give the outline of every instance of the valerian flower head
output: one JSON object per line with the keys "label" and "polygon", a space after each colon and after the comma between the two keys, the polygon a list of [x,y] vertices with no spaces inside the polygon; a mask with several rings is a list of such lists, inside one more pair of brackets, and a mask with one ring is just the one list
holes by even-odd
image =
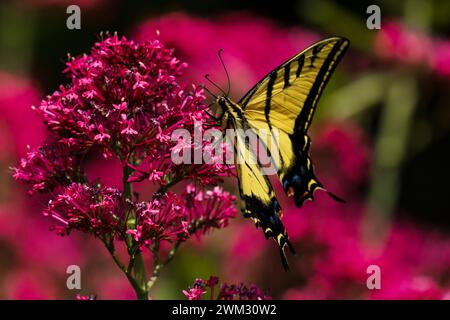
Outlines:
{"label": "valerian flower head", "polygon": [[214,187],[214,189],[205,191],[196,189],[193,185],[188,185],[183,193],[181,197],[172,192],[168,192],[162,196],[155,195],[155,199],[151,201],[138,203],[136,206],[136,228],[127,230],[127,233],[133,236],[134,240],[138,243],[142,250],[144,247],[151,248],[155,241],[159,243],[163,241],[173,242],[178,241],[182,242],[188,239],[192,235],[202,236],[209,231],[226,227],[230,219],[235,218],[237,211],[235,204],[236,197],[224,191],[219,187]]}
{"label": "valerian flower head", "polygon": [[182,291],[183,294],[190,300],[201,300],[202,296],[206,294],[209,287],[210,293],[210,299],[212,300],[216,299],[217,300],[272,300],[271,296],[267,295],[260,289],[253,284],[249,286],[243,284],[235,285],[234,284],[230,285],[223,283],[220,285],[220,289],[217,298],[214,294],[215,287],[218,283],[218,277],[212,276],[207,281],[202,279],[196,279],[192,287]]}
{"label": "valerian flower head", "polygon": [[73,183],[66,187],[62,193],[58,195],[55,199],[50,201],[48,206],[44,211],[44,215],[49,216],[59,221],[59,225],[53,227],[56,232],[61,235],[69,234],[72,229],[90,232],[98,236],[103,235],[123,235],[124,230],[120,230],[124,216],[125,209],[122,195],[117,189],[98,186],[91,186],[84,184]]}
{"label": "valerian flower head", "polygon": [[263,293],[264,292],[253,284],[247,286],[242,283],[238,285],[233,285],[221,284],[219,294],[217,300],[232,300],[236,299],[241,300],[271,300],[270,296]]}
{"label": "valerian flower head", "polygon": [[189,300],[201,300],[202,296],[207,292],[206,287],[206,282],[202,279],[196,279],[192,288],[188,288],[187,290],[183,290],[182,292],[188,299]]}
{"label": "valerian flower head", "polygon": [[138,243],[141,249],[146,246],[151,247],[155,241],[159,242],[164,241],[172,242],[178,240],[186,240],[189,234],[187,230],[187,224],[184,213],[185,208],[183,202],[175,193],[170,192],[149,202],[142,202],[137,204],[136,213],[136,228],[127,230],[127,233],[133,236],[134,240]]}
{"label": "valerian flower head", "polygon": [[29,194],[33,194],[37,192],[45,193],[51,191],[61,185],[66,185],[73,181],[77,181],[82,179],[83,174],[80,168],[80,159],[71,149],[70,145],[61,142],[48,140],[40,147],[36,150],[29,150],[24,158],[21,159],[18,167],[12,169],[14,178],[19,181],[31,185],[31,189],[29,190]]}
{"label": "valerian flower head", "polygon": [[210,230],[215,228],[219,229],[227,226],[229,219],[236,217],[237,210],[234,204],[236,197],[224,191],[219,187],[215,187],[211,190],[203,191],[204,190],[199,190],[192,185],[188,185],[184,193],[186,213],[187,218],[189,222],[190,232],[199,235],[207,233]]}
{"label": "valerian flower head", "polygon": [[[153,256],[155,272],[168,263],[179,245],[193,235],[200,236],[211,230],[225,227],[236,214],[235,197],[216,186],[223,176],[229,176],[233,173],[227,164],[203,162],[194,164],[174,161],[171,156],[179,141],[173,138],[180,129],[192,136],[206,124],[211,125],[213,120],[204,111],[207,107],[202,87],[179,83],[179,77],[187,66],[173,55],[173,50],[167,49],[157,40],[138,43],[113,35],[96,43],[90,53],[70,59],[65,70],[70,82],[61,86],[33,109],[41,116],[49,134],[41,147],[30,151],[17,167],[12,169],[14,178],[31,186],[30,193],[49,193],[52,197],[43,213],[58,222],[51,228],[61,235],[67,235],[74,230],[90,233],[102,241],[120,268],[130,277],[145,279],[137,276],[141,271],[136,260],[142,250],[148,249]],[[102,158],[119,160],[121,166],[123,189],[112,188],[102,183],[102,177],[91,177],[87,169],[89,161],[97,161]],[[150,181],[155,187],[154,192],[142,201],[133,186],[135,182]],[[183,149],[195,154],[195,148],[212,150],[212,141],[186,141]],[[129,256],[128,267],[124,266],[115,255],[117,243],[125,245]],[[171,188],[176,184],[189,185],[183,192],[175,193]],[[160,247],[163,243],[173,246],[166,258],[163,251],[169,246]],[[141,298],[149,293],[139,289],[136,294]],[[131,279],[133,287],[148,288],[142,285],[136,286],[136,279]],[[227,145],[219,144],[225,151]]]}
{"label": "valerian flower head", "polygon": [[65,72],[72,83],[62,86],[39,105],[35,110],[42,116],[46,127],[61,138],[69,136],[73,139],[67,142],[84,151],[96,146],[101,149],[105,158],[115,154],[122,158],[139,147],[143,151],[152,146],[161,127],[176,123],[183,120],[183,116],[178,113],[181,105],[199,107],[202,102],[202,95],[194,94],[199,88],[184,89],[176,82],[176,78],[186,66],[173,56],[172,51],[166,48],[157,40],[139,44],[114,35],[96,43],[90,54],[69,59]]}
{"label": "valerian flower head", "polygon": [[76,296],[76,300],[82,300],[80,301],[91,300],[97,300],[96,296],[91,294],[92,295],[85,295],[77,294]]}
{"label": "valerian flower head", "polygon": [[[33,108],[42,118],[52,137],[52,142],[43,148],[71,149],[65,156],[59,157],[45,154],[41,151],[31,151],[27,158],[23,159],[19,168],[15,170],[15,177],[24,182],[32,184],[32,191],[50,191],[55,186],[53,168],[57,171],[61,168],[60,161],[69,161],[76,162],[89,152],[99,152],[106,158],[116,157],[135,171],[135,175],[130,177],[130,183],[147,179],[161,185],[172,184],[184,178],[195,179],[204,185],[217,183],[222,176],[231,175],[229,166],[221,164],[204,164],[187,165],[174,163],[169,155],[178,142],[171,139],[174,131],[181,128],[193,132],[194,127],[212,122],[204,111],[205,107],[203,89],[194,85],[182,85],[176,80],[187,66],[172,55],[172,50],[165,48],[158,40],[138,43],[114,35],[96,43],[89,54],[70,59],[64,72],[70,78],[70,83],[63,86],[43,100],[39,106]],[[72,163],[65,163],[62,167],[69,171],[75,167]],[[36,162],[36,156],[46,158],[45,165]],[[188,146],[194,149],[194,143]]]}

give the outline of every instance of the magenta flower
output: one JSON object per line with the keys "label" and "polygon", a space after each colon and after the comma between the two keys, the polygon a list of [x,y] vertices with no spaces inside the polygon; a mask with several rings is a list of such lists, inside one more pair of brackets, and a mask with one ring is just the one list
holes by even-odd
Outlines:
{"label": "magenta flower", "polygon": [[44,215],[49,216],[60,222],[60,225],[52,227],[58,234],[63,235],[69,234],[71,230],[78,230],[91,233],[97,236],[116,235],[122,239],[124,236],[124,229],[123,222],[125,210],[122,194],[119,190],[112,188],[107,188],[99,186],[90,186],[86,184],[73,183],[64,189],[64,192],[58,195],[54,200],[50,200],[48,207],[44,211]]}
{"label": "magenta flower", "polygon": [[150,248],[154,245],[155,241],[159,244],[163,241],[173,242],[178,241],[185,241],[190,236],[195,234],[199,237],[214,229],[219,229],[227,227],[229,219],[236,217],[237,210],[234,205],[236,198],[218,187],[208,191],[196,190],[192,185],[188,185],[185,192],[183,192],[181,198],[174,193],[170,192],[149,202],[142,202],[137,204],[136,213],[136,229],[126,230],[139,244],[141,248],[145,247]]}
{"label": "magenta flower", "polygon": [[375,39],[375,50],[378,56],[382,59],[401,63],[409,65],[420,66],[424,67],[441,76],[450,76],[450,41],[447,39],[434,38],[422,31],[413,29],[398,21],[386,22]]}
{"label": "magenta flower", "polygon": [[[35,108],[48,130],[48,136],[42,146],[29,152],[13,170],[14,179],[31,185],[30,194],[51,192],[52,198],[43,213],[57,222],[51,228],[61,235],[67,235],[76,230],[91,234],[102,241],[118,266],[124,272],[139,298],[146,299],[161,269],[170,262],[180,245],[194,235],[201,236],[211,230],[226,227],[237,211],[234,206],[235,198],[215,185],[224,177],[232,174],[232,168],[225,164],[185,164],[172,161],[171,152],[178,145],[172,138],[174,131],[181,128],[193,133],[195,128],[212,121],[205,111],[203,89],[194,85],[181,84],[178,79],[187,65],[173,56],[173,50],[167,49],[157,40],[138,43],[113,35],[96,43],[89,54],[70,59],[65,70],[70,82],[68,85],[62,85]],[[100,155],[107,160],[115,159],[119,161],[122,173],[122,189],[110,187],[87,174],[85,158]],[[133,189],[134,183],[149,180],[157,187],[147,201],[143,201]],[[150,278],[146,279],[141,254],[144,249],[151,254],[154,269]],[[115,255],[117,244],[125,247],[129,260],[127,265]],[[189,185],[180,195],[170,189],[177,184]],[[211,145],[206,141],[204,146],[192,143],[185,146],[191,150]]]}
{"label": "magenta flower", "polygon": [[170,192],[150,202],[137,203],[136,214],[136,229],[127,230],[127,233],[133,236],[134,240],[138,243],[141,248],[145,246],[150,247],[156,243],[160,243],[163,241],[173,242],[177,240],[183,241],[187,239],[189,235],[187,228],[187,224],[184,213],[184,207],[181,199],[174,193]]}
{"label": "magenta flower", "polygon": [[76,300],[83,300],[81,301],[90,300],[96,300],[96,296],[94,295],[85,295],[77,294],[76,296]]}
{"label": "magenta flower", "polygon": [[28,194],[33,194],[36,192],[46,193],[53,190],[59,186],[63,186],[70,183],[70,181],[83,181],[83,174],[80,168],[80,164],[81,158],[73,151],[71,146],[61,142],[49,140],[36,150],[29,150],[25,157],[21,159],[19,166],[13,169],[13,177],[17,180],[32,186]]}
{"label": "magenta flower", "polygon": [[188,299],[189,300],[201,300],[202,296],[207,292],[205,286],[205,281],[201,279],[196,279],[192,288],[188,288],[187,290],[183,290],[182,292]]}
{"label": "magenta flower", "polygon": [[430,58],[430,54],[432,50],[432,39],[419,31],[411,29],[399,22],[385,22],[383,27],[379,32],[375,40],[375,45],[376,53],[382,58],[413,65],[422,64],[428,65]]}
{"label": "magenta flower", "polygon": [[2,123],[0,127],[8,130],[8,134],[2,131],[3,138],[14,155],[23,156],[27,150],[27,145],[35,147],[40,143],[44,135],[44,130],[38,118],[30,113],[30,106],[39,102],[40,98],[40,93],[31,81],[0,71],[0,116]]}
{"label": "magenta flower", "polygon": [[269,300],[272,298],[268,295],[263,293],[261,289],[260,289],[254,285],[246,286],[242,283],[238,285],[230,285],[223,283],[220,285],[220,289],[216,298],[214,294],[214,290],[219,281],[218,277],[212,276],[207,281],[202,279],[196,279],[192,287],[182,291],[183,294],[190,300],[201,300],[202,296],[207,293],[208,288],[210,292],[210,299],[212,300],[216,299],[217,300]]}
{"label": "magenta flower", "polygon": [[431,64],[433,69],[438,74],[442,76],[450,76],[450,40],[438,40],[435,44],[434,48],[432,52]]}
{"label": "magenta flower", "polygon": [[177,113],[181,104],[189,104],[192,110],[201,108],[201,95],[195,94],[196,88],[192,89],[192,95],[177,84],[175,79],[186,66],[173,57],[170,50],[163,47],[158,41],[148,42],[142,46],[124,38],[120,39],[116,35],[96,44],[89,55],[73,58],[68,62],[65,72],[71,81],[70,86],[62,86],[44,101],[36,109],[43,119],[48,129],[57,135],[64,142],[79,151],[86,152],[98,147],[106,158],[114,154],[124,161],[131,152],[147,153],[156,140],[156,135],[162,128],[175,127],[183,120],[183,116]]}
{"label": "magenta flower", "polygon": [[189,231],[191,234],[202,235],[213,229],[218,229],[226,227],[228,224],[229,219],[233,218],[237,215],[237,210],[234,204],[236,197],[224,191],[219,187],[214,187],[213,190],[209,190],[205,191],[197,189],[191,185],[188,185],[184,194],[186,201],[185,205],[187,221],[189,222]]}

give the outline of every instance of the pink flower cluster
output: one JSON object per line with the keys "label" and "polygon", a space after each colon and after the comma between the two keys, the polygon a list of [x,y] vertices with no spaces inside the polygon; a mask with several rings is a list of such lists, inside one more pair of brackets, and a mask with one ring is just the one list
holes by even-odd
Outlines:
{"label": "pink flower cluster", "polygon": [[439,75],[446,76],[450,76],[450,41],[446,39],[432,38],[425,33],[411,28],[400,22],[392,21],[385,23],[375,39],[375,49],[377,54],[383,59],[395,61],[411,65],[420,66],[424,66]]}
{"label": "pink flower cluster", "polygon": [[69,234],[71,230],[79,230],[85,232],[89,232],[97,236],[115,234],[122,239],[125,231],[123,222],[125,210],[122,194],[118,189],[99,186],[90,186],[86,184],[76,183],[72,183],[64,189],[63,193],[57,195],[55,199],[49,201],[49,205],[43,212],[45,216],[51,217],[59,221],[62,225],[53,226],[58,234],[63,235]]}
{"label": "pink flower cluster", "polygon": [[13,169],[13,175],[16,180],[32,185],[28,193],[31,195],[37,192],[45,193],[53,190],[59,186],[68,184],[72,181],[79,181],[83,180],[83,174],[80,168],[81,156],[71,152],[71,146],[52,139],[54,142],[46,141],[43,145],[36,149],[28,150],[26,156],[20,160],[19,166]]}
{"label": "pink flower cluster", "polygon": [[[212,120],[203,112],[205,108],[203,90],[199,87],[180,84],[178,78],[186,66],[157,40],[138,43],[114,35],[97,42],[90,53],[69,59],[65,71],[71,83],[62,86],[34,109],[42,119],[49,132],[46,141],[39,147],[30,151],[13,170],[14,178],[31,186],[30,193],[57,193],[44,211],[45,215],[54,218],[58,223],[53,228],[59,234],[64,235],[76,230],[87,232],[101,238],[123,240],[129,235],[139,248],[161,241],[183,241],[193,234],[201,235],[214,228],[223,228],[236,213],[234,205],[235,197],[217,187],[209,190],[209,185],[215,185],[224,176],[232,174],[228,165],[214,164],[187,165],[174,163],[169,156],[177,142],[170,139],[174,130],[182,128],[193,132],[194,125],[207,123]],[[100,154],[106,159],[117,159],[122,167],[124,190],[105,186],[100,181],[92,182],[85,170],[86,160]],[[139,201],[138,194],[130,190],[134,184],[145,180],[153,182],[158,188],[150,197],[149,201]],[[189,185],[184,193],[180,196],[168,189],[180,182],[195,182],[196,187]]]}
{"label": "pink flower cluster", "polygon": [[89,300],[96,300],[96,296],[94,295],[83,295],[77,294],[76,296],[76,300],[86,301]]}
{"label": "pink flower cluster", "polygon": [[156,242],[168,241],[171,242],[186,239],[193,234],[200,236],[213,229],[219,229],[227,227],[229,219],[236,217],[237,210],[234,205],[235,197],[224,191],[219,187],[215,187],[211,190],[204,191],[194,187],[193,185],[188,185],[183,193],[179,196],[173,192],[169,192],[161,197],[157,197],[149,202],[141,202],[136,205],[136,228],[126,231],[133,237],[140,247],[151,247]]}
{"label": "pink flower cluster", "polygon": [[215,287],[219,282],[219,277],[211,276],[208,280],[196,279],[192,287],[182,291],[185,296],[190,300],[200,300],[207,292],[208,288],[210,292],[210,299],[212,300],[216,299],[217,300],[269,300],[272,298],[266,294],[260,289],[254,285],[247,286],[243,284],[236,285],[232,284],[230,285],[223,283],[220,286],[217,296],[215,296],[214,291]]}

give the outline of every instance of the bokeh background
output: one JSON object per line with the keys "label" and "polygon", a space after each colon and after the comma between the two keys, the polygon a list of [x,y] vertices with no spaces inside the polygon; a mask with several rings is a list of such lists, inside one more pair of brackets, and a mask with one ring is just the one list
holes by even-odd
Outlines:
{"label": "bokeh background", "polygon": [[[218,49],[224,48],[223,56],[232,80],[232,97],[237,100],[261,77],[284,60],[315,41],[330,35],[346,36],[351,42],[350,49],[337,69],[322,97],[311,129],[312,153],[319,179],[331,190],[347,200],[345,205],[334,202],[321,192],[316,192],[316,201],[306,203],[300,211],[282,196],[281,202],[286,211],[284,221],[299,255],[290,258],[291,272],[282,271],[275,243],[265,240],[260,230],[241,217],[234,219],[228,227],[184,247],[162,275],[152,298],[183,299],[181,290],[192,284],[197,277],[207,278],[212,274],[229,283],[254,283],[278,299],[450,299],[450,207],[448,183],[450,175],[450,2],[413,0],[397,1],[318,1],[195,1],[21,0],[0,2],[0,299],[73,299],[76,294],[96,294],[99,299],[134,299],[134,294],[124,276],[114,265],[102,246],[93,239],[79,233],[62,238],[49,231],[50,221],[40,214],[46,202],[45,197],[28,197],[24,188],[13,181],[8,168],[17,164],[29,144],[36,147],[45,135],[44,128],[30,107],[67,81],[62,74],[68,51],[74,56],[88,51],[102,31],[115,31],[137,41],[159,38],[190,66],[183,81],[203,84],[203,74],[208,73],[225,88],[226,79],[217,56]],[[119,174],[117,164],[91,158],[89,165],[90,172],[110,185],[118,184]],[[69,291],[66,287],[66,267],[73,263],[82,268],[82,290]],[[382,290],[367,290],[367,267],[373,264],[381,266]],[[66,9],[72,3],[81,7],[81,30],[68,30]],[[368,30],[366,8],[375,3],[381,8],[381,30]],[[228,180],[224,186],[237,195],[236,180]]]}

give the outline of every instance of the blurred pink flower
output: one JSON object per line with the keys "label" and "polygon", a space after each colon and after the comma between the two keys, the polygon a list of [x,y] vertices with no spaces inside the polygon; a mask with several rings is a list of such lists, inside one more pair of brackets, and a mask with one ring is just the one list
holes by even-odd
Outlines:
{"label": "blurred pink flower", "polygon": [[[94,277],[92,283],[98,298],[103,300],[107,299],[132,300],[136,299],[135,294],[130,286],[120,278],[116,272],[111,272],[107,274],[103,273],[101,277]],[[100,273],[103,271],[99,269]]]}
{"label": "blurred pink flower", "polygon": [[76,296],[76,300],[83,300],[81,301],[90,300],[96,300],[96,296],[94,295],[85,295],[77,294]]}
{"label": "blurred pink flower", "polygon": [[446,76],[450,76],[450,40],[437,40],[432,51],[432,55],[431,62],[432,67],[439,75]]}
{"label": "blurred pink flower", "polygon": [[10,273],[4,284],[4,292],[6,295],[6,299],[21,300],[41,300],[45,299],[49,300],[58,298],[57,297],[55,286],[52,279],[42,273],[31,271],[17,270],[11,273]]}
{"label": "blurred pink flower", "polygon": [[[330,123],[323,125],[313,142],[313,151],[318,159],[317,167],[321,176],[325,175],[327,180],[331,179],[335,176],[342,176],[346,185],[359,185],[367,181],[370,162],[370,147],[366,138],[361,129],[350,123]],[[335,187],[338,191],[348,186],[342,184]],[[327,172],[326,168],[333,168],[333,172]],[[338,167],[331,164],[331,162],[338,163]],[[335,170],[339,170],[339,174],[337,175]]]}
{"label": "blurred pink flower", "polygon": [[232,80],[232,95],[237,99],[263,76],[285,60],[314,42],[319,37],[311,32],[298,28],[282,28],[276,25],[270,20],[248,14],[238,13],[224,16],[214,21],[191,16],[183,13],[172,13],[165,16],[154,18],[140,25],[136,32],[137,39],[143,40],[152,39],[158,33],[161,40],[169,47],[175,48],[177,54],[191,65],[186,75],[195,83],[204,83],[203,75],[210,72],[214,79],[226,90],[226,77],[221,67],[216,53],[220,48],[224,49],[223,56]]}
{"label": "blurred pink flower", "polygon": [[383,28],[379,31],[375,40],[375,48],[376,52],[381,58],[394,60],[400,62],[410,64],[423,64],[428,65],[430,60],[430,54],[432,50],[432,39],[421,32],[414,30],[399,22],[395,21],[383,23]]}
{"label": "blurred pink flower", "polygon": [[39,91],[29,80],[0,71],[0,125],[6,125],[6,128],[10,134],[8,135],[9,139],[8,143],[13,145],[11,146],[18,156],[24,155],[27,149],[27,145],[34,147],[40,143],[44,136],[44,131],[41,125],[39,118],[30,112],[31,106],[39,102]]}
{"label": "blurred pink flower", "polygon": [[412,28],[399,21],[391,21],[384,24],[383,28],[379,31],[375,39],[375,49],[376,53],[380,58],[407,64],[412,65],[421,65],[435,73],[442,76],[450,76],[450,40],[437,38],[427,35],[426,33]]}

